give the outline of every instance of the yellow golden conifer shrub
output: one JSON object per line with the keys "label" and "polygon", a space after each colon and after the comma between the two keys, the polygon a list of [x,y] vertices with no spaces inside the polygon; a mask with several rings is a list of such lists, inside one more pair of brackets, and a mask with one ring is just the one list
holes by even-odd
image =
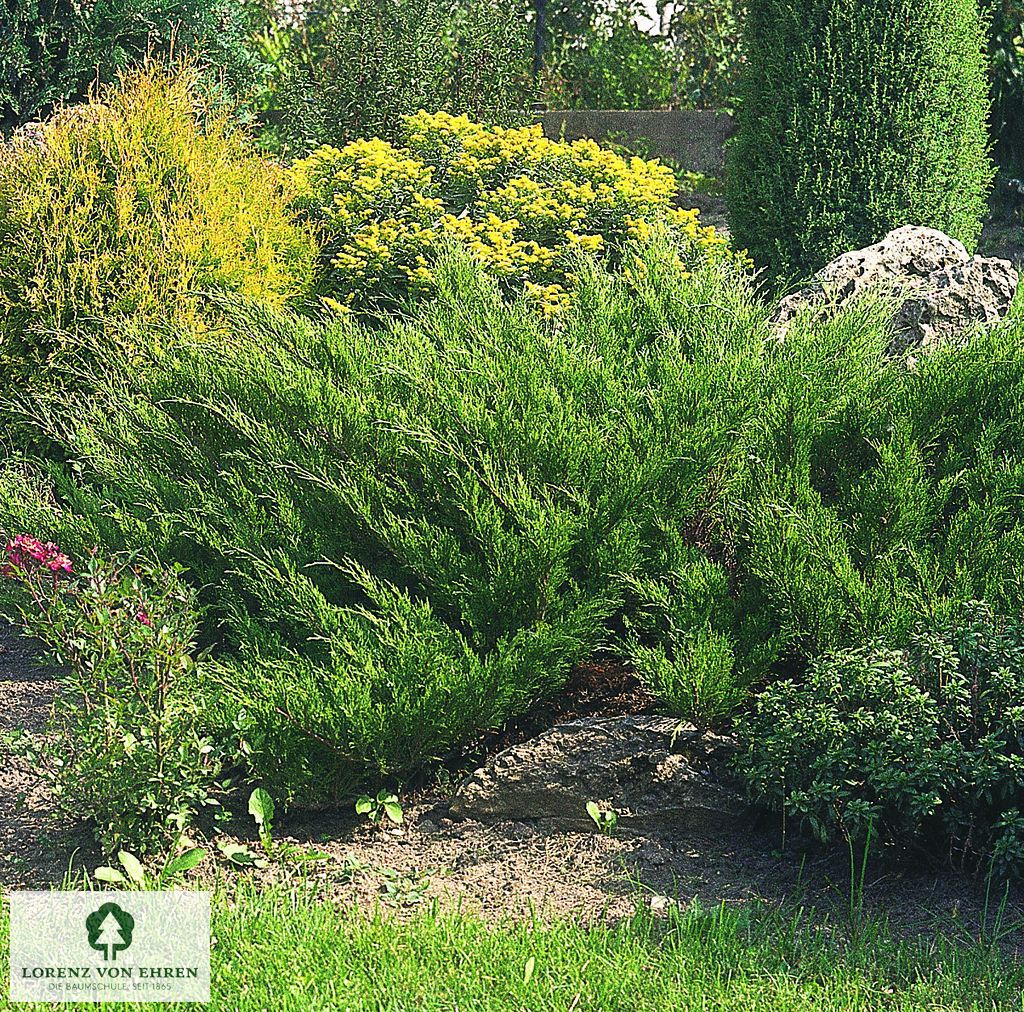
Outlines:
{"label": "yellow golden conifer shrub", "polygon": [[3,345],[38,343],[46,333],[129,316],[203,324],[206,311],[199,293],[226,292],[280,306],[306,295],[316,275],[317,247],[309,228],[296,219],[289,172],[254,155],[242,134],[202,107],[190,76],[149,68],[129,76],[88,103],[63,110],[33,133],[0,150],[0,311]]}
{"label": "yellow golden conifer shrub", "polygon": [[654,159],[625,158],[587,139],[568,143],[545,138],[539,125],[507,129],[476,124],[464,116],[421,112],[406,118],[404,147],[377,140],[358,140],[341,149],[324,145],[292,166],[293,183],[300,196],[298,203],[321,232],[327,265],[325,289],[346,307],[363,308],[431,290],[435,258],[442,246],[455,240],[466,247],[509,290],[525,290],[548,315],[556,315],[569,301],[578,254],[595,254],[618,266],[631,243],[666,234],[684,259],[701,257],[744,263],[713,228],[701,226],[697,212],[672,206],[677,183],[671,170]]}

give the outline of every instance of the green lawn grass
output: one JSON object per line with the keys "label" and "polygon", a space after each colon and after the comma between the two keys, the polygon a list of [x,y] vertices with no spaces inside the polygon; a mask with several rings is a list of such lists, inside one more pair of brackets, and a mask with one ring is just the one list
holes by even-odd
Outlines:
{"label": "green lawn grass", "polygon": [[[222,892],[214,900],[213,999],[209,1008],[243,1012],[254,1010],[524,1010],[786,1010],[1021,1010],[1024,970],[1014,961],[974,942],[943,939],[897,940],[881,923],[869,921],[853,938],[847,926],[799,913],[780,913],[766,908],[686,910],[658,921],[646,914],[615,927],[584,927],[571,923],[486,925],[475,917],[424,910],[403,924],[387,911],[372,916],[319,900],[303,891],[242,886],[230,899]],[[7,911],[0,913],[0,927],[7,938]],[[0,966],[6,991],[7,948]]]}

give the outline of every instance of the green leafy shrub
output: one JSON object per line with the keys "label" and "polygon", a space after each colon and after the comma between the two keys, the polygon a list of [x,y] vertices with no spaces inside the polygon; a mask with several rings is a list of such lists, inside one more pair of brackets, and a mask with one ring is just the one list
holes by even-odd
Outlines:
{"label": "green leafy shrub", "polygon": [[190,78],[148,71],[129,78],[98,100],[65,111],[47,124],[39,141],[24,139],[0,154],[0,359],[19,365],[39,346],[50,347],[53,331],[129,317],[202,320],[204,310],[196,296],[207,291],[229,292],[279,305],[302,296],[312,281],[316,245],[287,209],[290,196],[285,173],[248,152],[243,136],[228,129],[222,117],[202,122]]}
{"label": "green leafy shrub", "polygon": [[353,140],[375,138],[397,143],[402,133],[403,117],[421,110],[447,112],[507,123],[529,111],[533,88],[530,76],[530,41],[525,21],[515,5],[486,0],[443,3],[436,0],[352,0],[313,6],[300,28],[280,29],[266,39],[267,53],[274,56],[279,73],[268,98],[266,144],[303,155],[318,144],[343,145]]}
{"label": "green leafy shrub", "polygon": [[880,643],[830,654],[812,664],[805,682],[782,681],[759,694],[753,714],[739,725],[744,750],[740,766],[755,796],[810,829],[823,841],[840,834],[862,840],[871,826],[887,843],[948,849],[949,855],[983,863],[993,860],[1000,872],[1024,870],[1024,775],[1024,626],[994,616],[989,607],[974,601],[924,625],[911,638],[907,649],[892,649]]}
{"label": "green leafy shrub", "polygon": [[292,168],[299,201],[324,236],[327,290],[344,304],[358,308],[401,301],[407,294],[435,290],[434,265],[441,250],[454,243],[465,246],[509,292],[525,288],[549,316],[563,310],[580,255],[597,254],[619,265],[635,239],[649,239],[657,230],[677,240],[683,258],[740,262],[713,229],[700,227],[697,213],[671,206],[677,183],[671,171],[657,162],[620,156],[587,139],[568,144],[544,138],[539,126],[509,129],[487,127],[462,116],[420,113],[406,118],[403,149],[379,140],[356,141],[343,148],[321,147]]}
{"label": "green leafy shrub", "polygon": [[839,253],[875,242],[894,227],[910,224],[936,227],[972,247],[980,232],[991,178],[986,123],[988,107],[983,35],[976,0],[891,0],[859,6],[834,0],[753,0],[746,21],[746,65],[738,134],[731,145],[728,194],[735,241],[749,250],[757,265],[784,279],[810,274]]}
{"label": "green leafy shrub", "polygon": [[870,829],[887,840],[911,838],[939,807],[942,767],[939,755],[939,717],[937,703],[913,681],[906,653],[879,645],[847,648],[813,662],[803,683],[786,680],[771,685],[756,697],[754,713],[736,723],[744,751],[739,767],[755,799],[781,812],[825,842],[841,834],[861,841]]}
{"label": "green leafy shrub", "polygon": [[628,4],[615,8],[580,36],[560,36],[552,39],[546,62],[543,95],[549,108],[629,109],[658,109],[668,107],[672,102],[675,77],[671,48],[665,40],[641,30],[636,22],[638,4]]}
{"label": "green leafy shrub", "polygon": [[139,560],[122,559],[108,564],[88,556],[79,572],[55,544],[24,536],[8,539],[0,558],[0,596],[26,631],[42,644],[63,675],[49,724],[38,742],[27,742],[26,749],[54,796],[59,813],[74,821],[88,820],[108,853],[126,846],[140,853],[167,846],[201,811],[219,808],[215,797],[224,759],[203,731],[194,642],[198,622],[194,594],[176,572],[155,569]]}
{"label": "green leafy shrub", "polygon": [[548,38],[540,91],[548,108],[613,109],[650,109],[687,107],[717,109],[730,107],[735,103],[738,76],[742,61],[739,29],[744,6],[734,0],[687,0],[658,6],[655,12],[644,2],[557,6],[547,14]]}
{"label": "green leafy shrub", "polygon": [[6,0],[0,45],[0,133],[8,133],[14,127],[49,115],[58,105],[84,100],[95,82],[113,83],[121,72],[142,63],[146,58],[166,59],[186,53],[202,67],[209,83],[227,83],[234,91],[248,92],[259,75],[259,64],[249,38],[255,21],[250,4],[206,0]]}
{"label": "green leafy shrub", "polygon": [[677,66],[679,99],[696,108],[732,109],[736,104],[744,56],[742,41],[742,27],[746,14],[747,0],[684,0],[671,5],[671,17],[666,28]]}

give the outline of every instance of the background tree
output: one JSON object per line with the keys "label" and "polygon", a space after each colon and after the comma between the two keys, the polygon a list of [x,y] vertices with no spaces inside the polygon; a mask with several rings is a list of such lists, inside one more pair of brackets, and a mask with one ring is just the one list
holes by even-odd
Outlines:
{"label": "background tree", "polygon": [[188,55],[207,71],[211,84],[226,85],[236,92],[246,93],[260,73],[260,64],[250,40],[254,27],[262,22],[266,12],[259,3],[212,0],[1,0],[0,5],[0,132],[7,132],[20,124],[46,116],[56,104],[83,99],[92,83],[113,81],[121,70],[140,63],[148,54],[162,59]]}

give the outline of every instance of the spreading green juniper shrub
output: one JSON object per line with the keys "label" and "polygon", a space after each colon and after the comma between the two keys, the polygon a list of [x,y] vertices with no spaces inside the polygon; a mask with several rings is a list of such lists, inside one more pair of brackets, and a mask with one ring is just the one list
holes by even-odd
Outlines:
{"label": "spreading green juniper shrub", "polygon": [[737,625],[736,602],[730,591],[727,567],[708,558],[700,549],[687,544],[681,532],[665,533],[666,557],[657,576],[643,575],[624,577],[627,607],[623,619],[628,631],[624,649],[632,667],[677,714],[703,730],[720,723],[743,697],[736,662],[733,634]]}
{"label": "spreading green juniper shrub", "polygon": [[256,767],[295,794],[330,796],[349,787],[354,775],[402,774],[562,687],[571,665],[597,650],[620,603],[619,575],[639,575],[660,550],[661,531],[692,520],[757,399],[758,332],[765,310],[755,306],[746,287],[713,270],[675,277],[663,250],[651,249],[635,288],[582,262],[578,307],[556,326],[545,322],[526,301],[508,305],[486,274],[464,256],[446,260],[438,271],[438,296],[413,319],[375,328],[343,320],[322,324],[240,308],[229,339],[218,334],[216,355],[197,342],[175,341],[145,369],[109,362],[93,399],[49,407],[31,390],[23,407],[75,463],[72,470],[49,466],[69,523],[115,543],[143,544],[188,566],[224,627],[232,657],[223,664],[217,698],[253,718]]}
{"label": "spreading green juniper shrub", "polygon": [[[985,599],[1002,612],[1015,613],[1024,606],[1024,529],[1014,503],[1020,491],[1024,462],[1014,433],[1023,422],[1024,365],[1019,318],[976,339],[964,349],[949,349],[923,359],[916,373],[894,368],[883,360],[884,315],[867,306],[831,324],[812,324],[780,351],[793,365],[782,369],[759,415],[758,460],[749,473],[749,482],[731,506],[738,535],[738,565],[748,578],[749,605],[787,642],[786,653],[798,660],[831,648],[853,645],[882,633],[905,639],[925,610],[937,600]],[[821,342],[813,349],[799,347],[807,340]],[[819,364],[807,367],[808,355]]]}
{"label": "spreading green juniper shrub", "polygon": [[762,691],[750,716],[737,723],[744,750],[739,766],[754,795],[826,841],[838,835],[863,840],[870,826],[884,842],[928,848],[977,866],[992,862],[999,873],[1019,873],[1024,864],[1024,663],[1024,626],[996,616],[986,604],[971,602],[924,622],[901,649],[878,643],[841,650],[814,661],[804,682],[781,681]]}
{"label": "spreading green juniper shrub", "polygon": [[332,606],[305,579],[286,579],[282,570],[266,570],[267,589],[278,583],[282,599],[301,594],[312,607],[304,613],[298,600],[290,614],[306,621],[307,644],[297,648],[269,627],[263,613],[234,615],[233,633],[240,645],[238,658],[224,659],[211,670],[210,701],[224,724],[240,728],[251,765],[289,801],[318,802],[352,796],[364,783],[412,776],[471,739],[482,728],[497,727],[561,685],[570,665],[593,650],[608,610],[599,600],[589,608],[572,606],[503,638],[482,656],[462,632],[436,615],[429,602],[391,584],[375,580],[360,568],[348,568],[353,589],[362,592],[362,605]]}

